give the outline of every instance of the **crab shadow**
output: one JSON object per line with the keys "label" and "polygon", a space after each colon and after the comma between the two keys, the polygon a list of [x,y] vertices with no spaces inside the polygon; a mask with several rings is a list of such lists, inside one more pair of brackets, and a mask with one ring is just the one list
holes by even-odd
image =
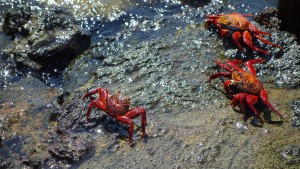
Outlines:
{"label": "crab shadow", "polygon": [[[264,121],[264,122],[262,123],[252,110],[250,108],[246,103],[245,107],[245,111],[244,113],[239,105],[239,109],[233,109],[235,112],[240,113],[244,115],[243,120],[244,122],[248,122],[246,121],[251,120],[250,123],[252,126],[259,127],[263,127],[263,124],[264,123],[280,125],[284,124],[283,123],[283,121],[272,120],[272,116],[276,115],[265,105],[260,101],[254,105],[257,111],[260,115]],[[255,118],[252,118],[253,117]]]}

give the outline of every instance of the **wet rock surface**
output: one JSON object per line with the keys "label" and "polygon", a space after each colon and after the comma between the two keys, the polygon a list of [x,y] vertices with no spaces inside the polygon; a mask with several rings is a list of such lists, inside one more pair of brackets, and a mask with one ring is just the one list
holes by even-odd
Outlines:
{"label": "wet rock surface", "polygon": [[[232,52],[232,49],[229,49],[225,54],[229,57],[236,58],[240,58],[246,60],[253,59],[255,56],[266,60],[267,62],[262,66],[257,65],[257,69],[261,74],[261,80],[280,87],[295,88],[300,88],[300,57],[299,46],[294,35],[288,32],[280,31],[279,28],[280,19],[278,19],[278,11],[273,8],[268,8],[259,13],[255,18],[256,21],[262,24],[261,26],[254,22],[255,25],[261,30],[272,33],[271,37],[265,37],[271,42],[279,45],[283,47],[283,51],[279,49],[263,43],[254,44],[259,46],[263,46],[263,50],[271,51],[272,56],[266,56],[259,53],[257,55],[251,54],[247,51],[248,55],[245,55],[238,52]],[[254,40],[254,43],[258,42]],[[262,26],[266,26],[265,28]]]}
{"label": "wet rock surface", "polygon": [[30,17],[31,13],[27,10],[22,10],[15,13],[6,13],[5,19],[2,28],[3,32],[9,35],[13,36],[17,34],[19,34],[23,36],[27,36],[29,33],[29,29],[25,27],[25,25],[28,21]]}
{"label": "wet rock surface", "polygon": [[212,1],[210,0],[180,0],[183,5],[188,5],[192,7],[201,7],[210,3]]}
{"label": "wet rock surface", "polygon": [[63,130],[58,128],[53,131],[49,132],[49,145],[48,150],[51,155],[55,158],[60,161],[64,161],[71,164],[80,160],[88,154],[92,152],[93,152],[92,149],[93,145],[92,141],[87,138],[86,134],[81,133],[75,134],[77,133],[70,133],[63,129]]}
{"label": "wet rock surface", "polygon": [[88,105],[88,101],[86,105],[82,100],[82,95],[77,94],[76,96],[70,96],[69,101],[58,108],[57,109],[53,115],[57,117],[57,119],[53,119],[58,122],[59,127],[66,130],[71,130],[82,129],[82,128],[86,129],[90,129],[96,126],[97,125],[105,119],[105,113],[100,111],[95,108],[95,109],[94,113],[91,113],[90,119],[87,123],[86,120],[85,113],[86,113]]}
{"label": "wet rock surface", "polygon": [[262,69],[262,74],[268,76],[268,82],[271,83],[275,84],[281,87],[295,88],[299,88],[300,86],[300,57],[299,46],[297,42],[295,42],[295,38],[291,35],[287,37],[286,36],[286,32],[285,35],[281,32],[282,37],[280,38],[284,39],[284,43],[283,47],[285,48],[284,51],[283,55],[279,58],[274,57],[276,58],[270,60],[266,63]]}
{"label": "wet rock surface", "polygon": [[[226,109],[229,106],[223,102],[225,97],[221,92],[212,88],[207,82],[208,75],[215,71],[214,66],[213,57],[209,47],[210,41],[201,44],[197,44],[197,38],[193,35],[197,34],[205,39],[209,39],[205,31],[200,29],[195,29],[182,31],[178,36],[167,36],[155,39],[138,45],[118,56],[105,56],[100,59],[94,57],[90,57],[90,62],[85,60],[89,57],[79,58],[73,66],[77,70],[81,68],[92,73],[86,76],[91,78],[89,79],[86,86],[71,83],[65,87],[69,89],[77,85],[81,90],[94,89],[100,86],[108,88],[112,93],[121,90],[131,97],[133,106],[142,106],[146,108],[148,113],[148,121],[147,132],[150,138],[145,142],[148,144],[141,143],[135,136],[136,144],[134,150],[149,153],[143,158],[149,158],[154,160],[148,161],[147,165],[153,167],[167,167],[164,161],[177,160],[173,167],[216,167],[221,163],[226,163],[228,168],[235,167],[241,167],[241,163],[233,163],[247,157],[248,161],[246,167],[251,163],[255,166],[254,161],[248,160],[255,157],[255,153],[252,154],[255,144],[255,138],[266,136],[264,129],[254,129],[240,122],[243,118],[242,113],[239,119],[232,117],[230,121],[223,119],[228,119],[228,113]],[[127,152],[126,148],[119,146],[115,139],[111,135],[112,133],[108,126],[112,126],[117,125],[105,122],[101,116],[99,110],[94,109],[91,114],[104,121],[94,126],[95,130],[101,130],[106,136],[106,138],[98,137],[95,142],[105,147],[101,152],[106,153]],[[74,113],[76,127],[84,120],[83,116],[78,114],[82,108],[79,103],[75,102]],[[101,164],[106,167],[134,167],[130,162],[126,163],[111,164],[113,159],[106,159],[107,164]],[[218,110],[218,116],[219,120],[214,119],[213,114],[205,114],[209,109]],[[210,127],[216,129],[212,131],[221,134],[213,138],[207,135],[208,131]],[[118,157],[121,161],[129,161],[133,158],[138,158],[133,155]],[[78,75],[71,72],[66,72],[67,76],[74,79],[79,79]],[[237,143],[232,140],[238,140],[243,143],[243,146],[233,150]],[[110,139],[114,140],[111,144],[103,145],[106,139]],[[234,155],[229,151],[225,151],[227,146],[238,155]],[[257,133],[250,136],[247,130],[253,130]],[[161,145],[160,140],[164,138],[169,142]],[[87,62],[92,69],[90,70],[82,65]],[[88,164],[85,162],[84,167],[94,167],[92,163]],[[173,118],[167,118],[174,115],[179,118],[178,121]],[[87,57],[97,55],[96,53],[91,54],[87,53]],[[225,129],[232,125],[238,128]],[[168,157],[159,155],[168,152]],[[226,154],[227,160],[220,158]],[[177,152],[176,149],[182,149],[181,153]],[[102,157],[95,155],[101,160],[105,160]],[[232,132],[237,132],[241,134],[235,135]],[[122,132],[120,127],[117,133]],[[189,111],[188,115],[182,113]],[[167,123],[170,119],[173,122]],[[193,130],[196,127],[199,131]],[[175,129],[180,127],[180,131]],[[140,133],[137,129],[135,133]],[[138,121],[135,125],[139,126]],[[123,144],[127,145],[126,140]],[[249,152],[245,155],[243,152]],[[218,89],[222,90],[222,86]],[[126,135],[123,138],[127,139]]]}
{"label": "wet rock surface", "polygon": [[33,70],[52,70],[53,73],[55,69],[64,69],[70,62],[73,59],[84,50],[90,46],[91,42],[91,34],[81,28],[73,16],[64,9],[54,8],[44,11],[37,11],[26,9],[21,10],[14,13],[7,13],[3,27],[5,33],[16,36],[18,35],[22,35],[22,37],[18,36],[15,40],[15,44],[12,49],[8,49],[7,55],[12,54],[17,65],[20,69],[25,68],[30,68]]}
{"label": "wet rock surface", "polygon": [[279,11],[275,8],[268,8],[264,10],[256,16],[255,15],[254,19],[256,22],[267,27],[268,28],[274,28],[279,29],[281,24],[281,20],[278,17],[278,13]]}
{"label": "wet rock surface", "polygon": [[[202,8],[184,8],[183,12],[170,15],[174,6],[175,12],[179,9],[173,4],[168,7],[159,8],[167,11],[157,10],[159,14],[156,19],[163,22],[145,22],[146,27],[151,25],[150,34],[164,34],[164,36],[150,38],[135,44],[134,41],[117,52],[107,52],[126,44],[126,38],[130,39],[131,33],[143,34],[137,30],[143,26],[126,27],[125,22],[118,26],[116,22],[108,23],[121,28],[125,25],[125,29],[113,35],[110,31],[102,32],[99,25],[99,31],[106,37],[74,59],[62,73],[64,83],[58,88],[49,86],[30,76],[23,76],[17,81],[0,90],[0,127],[3,140],[0,149],[0,166],[11,168],[31,167],[36,168],[64,168],[68,167],[89,168],[160,168],[227,168],[274,168],[299,167],[298,153],[299,131],[291,125],[290,119],[298,114],[299,78],[299,46],[291,34],[279,30],[273,25],[267,28],[253,21],[261,30],[272,32],[271,41],[286,47],[283,52],[263,44],[257,44],[275,55],[269,58],[256,53],[239,53],[234,45],[225,50],[221,39],[214,32],[204,29],[202,23],[206,14],[212,12],[229,12],[221,2],[213,2]],[[214,61],[216,59],[223,60],[241,57],[246,60],[248,56],[253,58],[262,57],[267,59],[267,64],[257,65],[258,76],[264,83],[269,95],[270,102],[284,114],[285,119],[279,119],[275,113],[269,113],[267,109],[260,107],[262,116],[272,116],[272,121],[258,127],[251,122],[256,120],[251,111],[249,119],[243,120],[243,113],[238,110],[231,110],[221,82],[215,79],[210,85],[207,81],[209,75],[217,72]],[[90,121],[86,122],[85,117],[89,101],[98,97],[97,94],[83,102],[82,97],[84,93],[101,86],[113,93],[120,91],[131,98],[131,107],[141,106],[146,109],[148,122],[146,129],[147,137],[142,141],[141,134],[140,118],[135,119],[134,136],[134,146],[128,147],[128,127],[110,117],[98,109],[92,109]],[[74,21],[67,13],[49,11],[49,15],[43,26],[52,31],[65,30]],[[172,26],[175,30],[161,33],[159,27],[172,23],[172,18],[179,22],[178,18],[192,18],[187,26],[180,27]],[[15,24],[23,29],[11,29],[15,36],[25,36],[24,32],[18,30],[27,29],[21,21]],[[127,25],[136,23],[133,16]],[[138,21],[149,21],[150,15]],[[33,59],[29,62],[43,63]],[[97,28],[92,35],[97,36]],[[52,42],[44,41],[46,46]],[[195,23],[194,18],[201,23]],[[26,39],[32,36],[30,32]],[[288,154],[286,159],[283,154]],[[39,46],[43,49],[47,47]]]}
{"label": "wet rock surface", "polygon": [[[58,115],[54,118],[56,108],[60,106],[56,102],[56,98],[58,92],[48,87],[37,79],[31,79],[31,77],[27,79],[24,78],[9,88],[2,91],[0,99],[1,103],[1,129],[0,127],[1,136],[0,157],[1,161],[0,165],[5,168],[20,168],[24,167],[41,168],[47,168],[55,166],[59,167],[59,163],[67,165],[68,164],[78,163],[85,157],[92,153],[93,139],[89,139],[85,133],[75,133],[71,129],[69,132],[67,127],[61,129],[54,120],[57,120]],[[27,104],[29,99],[33,104]],[[31,89],[30,85],[34,85],[35,87]],[[27,87],[22,88],[23,85]]]}
{"label": "wet rock surface", "polygon": [[268,75],[271,79],[270,83],[274,83],[279,86],[283,87],[296,88],[300,88],[300,57],[299,46],[296,41],[296,37],[290,33],[286,32],[280,32],[278,29],[281,21],[278,18],[278,10],[271,8],[263,11],[256,19],[260,23],[270,28],[270,32],[272,32],[272,36],[278,37],[275,39],[272,38],[272,42],[283,46],[283,51],[279,51],[274,57],[267,62],[263,68],[262,73]]}

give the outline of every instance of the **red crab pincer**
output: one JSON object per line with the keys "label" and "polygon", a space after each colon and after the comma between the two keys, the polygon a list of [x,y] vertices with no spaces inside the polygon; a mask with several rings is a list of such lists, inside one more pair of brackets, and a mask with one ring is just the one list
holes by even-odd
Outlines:
{"label": "red crab pincer", "polygon": [[142,134],[142,138],[144,138],[145,134],[145,129],[147,121],[146,118],[146,110],[140,107],[136,107],[129,109],[130,105],[130,98],[127,97],[123,95],[120,91],[111,96],[109,94],[108,90],[105,89],[100,87],[100,88],[91,91],[87,93],[83,96],[83,101],[88,97],[97,93],[99,94],[99,95],[98,99],[96,99],[90,102],[86,114],[86,119],[88,122],[90,114],[90,113],[93,107],[97,107],[98,109],[102,110],[110,116],[120,122],[130,126],[128,131],[129,135],[129,145],[132,145],[134,127],[134,123],[132,119],[136,118],[141,115]]}
{"label": "red crab pincer", "polygon": [[[234,96],[230,104],[234,109],[239,103],[245,115],[245,102],[260,120],[263,125],[263,120],[260,116],[259,112],[256,109],[254,105],[256,103],[260,100],[273,111],[277,113],[281,119],[282,117],[281,113],[278,111],[269,103],[267,91],[264,88],[261,81],[256,77],[256,71],[253,64],[262,63],[265,61],[262,59],[253,59],[255,60],[250,60],[244,63],[240,60],[227,60],[225,65],[219,61],[215,61],[217,65],[226,70],[226,72],[219,72],[210,76],[209,79],[209,83],[213,79],[220,77],[224,77],[229,79],[223,82],[223,84],[227,95]],[[238,66],[243,64],[249,70],[247,71]]]}
{"label": "red crab pincer", "polygon": [[220,31],[222,37],[225,37],[231,34],[232,37],[237,46],[244,52],[244,50],[239,41],[240,38],[242,37],[244,43],[248,46],[255,51],[264,53],[265,54],[270,55],[270,53],[257,47],[252,44],[252,35],[264,43],[267,44],[271,45],[278,48],[283,49],[283,47],[276,44],[272,43],[265,39],[262,35],[266,35],[270,36],[272,34],[270,33],[261,31],[245,17],[254,16],[251,14],[242,14],[234,12],[233,13],[227,14],[208,15],[207,17],[208,19],[205,24],[206,26],[210,23],[211,23],[217,26],[217,27]]}

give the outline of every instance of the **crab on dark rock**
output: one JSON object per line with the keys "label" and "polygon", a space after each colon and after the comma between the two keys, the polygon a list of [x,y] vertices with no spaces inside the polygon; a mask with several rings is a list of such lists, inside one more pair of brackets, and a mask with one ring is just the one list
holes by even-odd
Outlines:
{"label": "crab on dark rock", "polygon": [[129,135],[129,145],[132,145],[133,133],[134,127],[134,123],[132,119],[136,118],[140,116],[141,116],[142,134],[142,138],[144,138],[145,134],[145,129],[147,121],[146,118],[146,110],[140,107],[136,107],[129,109],[130,107],[130,98],[129,98],[125,96],[120,92],[115,93],[114,95],[110,96],[108,90],[105,89],[101,87],[100,88],[93,90],[90,92],[86,93],[83,97],[83,101],[88,97],[94,94],[98,93],[99,95],[98,99],[94,100],[89,103],[88,109],[86,113],[86,121],[90,120],[89,119],[90,114],[93,107],[97,107],[98,109],[102,110],[110,116],[118,121],[122,123],[130,126],[128,131]]}

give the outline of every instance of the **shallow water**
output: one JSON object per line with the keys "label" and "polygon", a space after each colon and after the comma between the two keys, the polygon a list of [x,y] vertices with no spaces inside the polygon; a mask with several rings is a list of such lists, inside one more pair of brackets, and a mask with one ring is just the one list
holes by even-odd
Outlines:
{"label": "shallow water", "polygon": [[[3,24],[6,11],[15,11],[21,8],[29,7],[32,9],[43,10],[50,6],[55,6],[65,8],[72,12],[76,18],[81,24],[81,26],[93,34],[92,39],[93,46],[102,45],[99,55],[114,55],[122,52],[130,47],[147,40],[166,35],[173,34],[177,31],[184,28],[189,25],[202,23],[206,14],[235,11],[243,13],[252,13],[256,14],[267,7],[276,7],[278,1],[274,0],[255,1],[251,2],[247,1],[215,1],[203,8],[192,8],[188,6],[181,6],[179,1],[171,1],[167,0],[157,1],[128,1],[84,1],[50,1],[46,0],[34,1],[22,1],[18,2],[11,0],[0,2],[1,15],[0,20],[0,27]],[[15,71],[9,69],[10,61],[3,58],[3,52],[1,52],[1,66],[0,78],[1,80],[0,87],[5,87],[15,79]],[[49,79],[46,75],[45,80],[48,84],[57,86],[60,81]],[[1,47],[8,45],[8,37],[1,35]]]}
{"label": "shallow water", "polygon": [[[30,72],[21,72],[13,67],[13,61],[5,56],[3,51],[11,42],[7,36],[0,35],[1,62],[0,67],[0,99],[2,136],[5,147],[0,150],[3,160],[15,153],[21,155],[27,155],[34,151],[33,155],[42,157],[47,156],[47,137],[48,118],[56,104],[57,96],[65,91],[71,92],[72,99],[78,99],[87,90],[102,86],[113,92],[121,90],[131,97],[133,106],[144,106],[148,112],[148,124],[147,129],[148,137],[144,143],[140,138],[139,120],[135,120],[137,128],[134,135],[135,145],[132,149],[127,144],[127,128],[118,126],[106,127],[100,124],[89,130],[76,129],[70,132],[85,133],[89,139],[93,140],[94,150],[83,159],[75,164],[53,164],[54,168],[68,167],[75,168],[187,168],[219,168],[222,164],[223,168],[287,168],[299,167],[300,163],[289,165],[286,158],[281,155],[285,148],[291,145],[299,145],[300,138],[298,129],[289,126],[292,113],[289,106],[291,101],[299,98],[300,93],[299,89],[290,89],[272,84],[266,84],[271,102],[285,115],[282,121],[272,112],[273,124],[266,123],[261,127],[256,127],[254,117],[243,123],[243,115],[232,110],[218,82],[213,83],[217,90],[207,83],[207,78],[214,71],[212,59],[224,57],[221,40],[213,33],[209,33],[203,28],[202,24],[207,14],[233,11],[256,14],[260,12],[267,7],[276,7],[277,1],[270,0],[258,1],[235,0],[213,1],[203,7],[195,8],[188,6],[182,6],[179,1],[172,0],[150,1],[129,0],[123,1],[116,0],[90,1],[49,1],[45,0],[16,2],[8,0],[0,3],[1,16],[0,20],[2,24],[5,12],[9,10],[16,10],[21,7],[28,6],[34,9],[43,10],[52,5],[69,9],[84,28],[92,33],[92,48],[76,59],[60,77],[52,77],[46,74],[39,80],[31,76]],[[84,114],[87,108],[86,104],[78,105]],[[99,111],[92,111],[92,118],[98,117]],[[108,120],[104,120],[104,124],[109,124]],[[30,148],[35,145],[35,149]]]}

